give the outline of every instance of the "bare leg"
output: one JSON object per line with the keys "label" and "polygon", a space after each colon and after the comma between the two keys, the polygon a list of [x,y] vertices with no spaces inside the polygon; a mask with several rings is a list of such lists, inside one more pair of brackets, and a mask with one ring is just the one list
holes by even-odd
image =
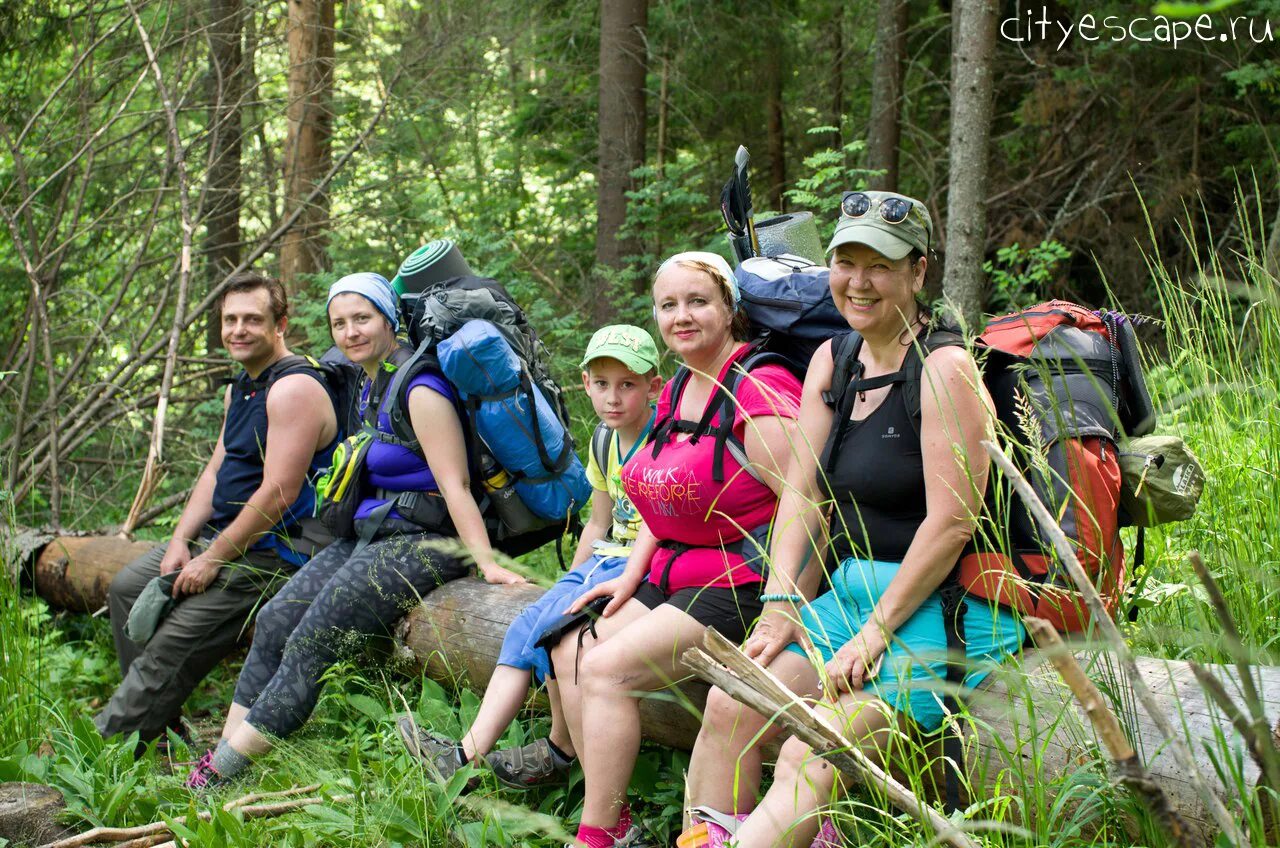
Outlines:
{"label": "bare leg", "polygon": [[576,749],[570,736],[557,682],[553,680],[548,680],[547,685],[551,716],[551,726],[548,736],[551,742],[564,753],[570,755],[576,755]]}
{"label": "bare leg", "polygon": [[[738,703],[717,688],[713,688],[708,697],[704,718],[693,752],[688,774],[686,793],[690,806],[706,806],[722,812],[747,813],[754,809],[761,780],[762,756],[760,748],[783,731],[777,725],[764,729],[768,719]],[[774,659],[769,668],[790,689],[803,697],[815,697],[820,694],[821,686],[817,671],[808,657],[785,650]]]}
{"label": "bare leg", "polygon": [[228,739],[232,737],[239,728],[248,712],[249,708],[241,705],[233,701],[230,705],[225,723],[221,733],[221,739]]}
{"label": "bare leg", "polygon": [[605,637],[584,659],[582,678],[582,757],[585,779],[585,797],[582,821],[584,825],[607,828],[616,826],[640,744],[639,702],[635,693],[656,690],[689,675],[680,658],[686,649],[700,642],[707,628],[686,613],[666,604],[649,611],[632,599],[618,614],[639,608],[641,616],[626,627]]}
{"label": "bare leg", "polygon": [[496,742],[519,713],[527,695],[532,672],[500,664],[495,670],[485,691],[477,716],[463,737],[462,744],[466,756],[473,760],[490,752]]}
{"label": "bare leg", "polygon": [[242,720],[234,733],[226,739],[231,748],[244,756],[255,759],[268,752],[273,748],[274,743],[249,723]]}
{"label": "bare leg", "polygon": [[[830,805],[835,794],[843,792],[843,786],[837,786],[837,771],[822,758],[813,756],[808,746],[794,737],[784,744],[776,769],[774,783],[763,800],[737,834],[738,848],[808,848],[820,828],[819,812]],[[884,702],[859,692],[844,695],[836,705],[818,705],[817,709],[830,721],[845,728],[846,737],[860,746],[871,758],[880,759],[886,732],[892,724],[892,713]]]}

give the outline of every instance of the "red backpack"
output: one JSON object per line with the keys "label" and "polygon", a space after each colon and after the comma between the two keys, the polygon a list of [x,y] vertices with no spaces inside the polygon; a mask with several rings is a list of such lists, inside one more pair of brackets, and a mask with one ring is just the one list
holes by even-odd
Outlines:
{"label": "red backpack", "polygon": [[[1012,458],[1075,545],[1081,563],[1113,611],[1125,588],[1126,566],[1118,528],[1128,521],[1120,505],[1121,478],[1117,442],[1121,434],[1137,436],[1152,431],[1156,418],[1144,383],[1131,322],[1118,313],[1096,312],[1066,301],[1052,301],[991,320],[975,341],[978,357]],[[1024,614],[1045,618],[1067,633],[1086,629],[1090,616],[1077,590],[1028,510],[1001,474],[991,474],[984,518],[954,571],[954,580],[966,593],[993,601]],[[918,426],[923,358],[938,347],[964,345],[963,337],[951,330],[935,330],[918,340],[918,355],[908,354],[901,373],[873,379],[902,381],[904,398]],[[850,415],[845,403],[859,387],[855,367],[859,339],[855,334],[834,343],[833,390],[824,398],[843,422]]]}

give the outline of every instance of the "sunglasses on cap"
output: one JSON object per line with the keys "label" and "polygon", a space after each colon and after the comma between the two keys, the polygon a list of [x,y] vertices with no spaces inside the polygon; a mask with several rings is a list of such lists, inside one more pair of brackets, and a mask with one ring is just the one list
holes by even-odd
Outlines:
{"label": "sunglasses on cap", "polygon": [[841,202],[841,211],[844,216],[855,219],[867,216],[874,210],[880,219],[890,224],[901,224],[907,219],[913,207],[912,201],[898,196],[889,196],[876,200],[863,192],[850,191],[843,194]]}

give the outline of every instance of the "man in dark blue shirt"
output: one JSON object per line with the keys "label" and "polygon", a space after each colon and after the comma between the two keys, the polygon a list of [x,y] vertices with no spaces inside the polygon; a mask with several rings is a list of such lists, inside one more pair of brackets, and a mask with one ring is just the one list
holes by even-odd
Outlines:
{"label": "man in dark blue shirt", "polygon": [[[138,731],[143,743],[178,727],[182,704],[206,674],[233,649],[252,615],[311,554],[298,522],[312,513],[314,471],[327,466],[339,435],[333,396],[322,375],[303,358],[292,355],[285,344],[288,306],[285,289],[276,279],[246,273],[228,285],[221,304],[222,340],[231,358],[244,368],[224,396],[224,422],[213,454],[193,488],[170,541],[127,565],[111,583],[108,603],[123,680],[94,723],[105,736]],[[130,613],[145,588],[160,577],[160,586],[148,592],[150,604],[161,587],[176,603],[143,644],[136,643],[126,631]]]}

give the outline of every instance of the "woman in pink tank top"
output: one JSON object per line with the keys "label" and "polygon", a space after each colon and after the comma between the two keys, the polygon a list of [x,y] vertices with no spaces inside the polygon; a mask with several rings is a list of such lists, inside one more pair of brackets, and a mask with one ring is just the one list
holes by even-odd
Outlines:
{"label": "woman in pink tank top", "polygon": [[801,389],[800,380],[784,367],[769,363],[745,370],[743,364],[754,350],[746,341],[747,324],[733,272],[721,257],[708,253],[683,253],[668,259],[659,269],[653,285],[654,313],[663,341],[682,360],[682,372],[668,383],[659,401],[653,444],[638,452],[621,471],[626,492],[645,521],[623,574],[582,595],[569,610],[576,613],[597,599],[609,599],[595,625],[571,630],[551,653],[571,734],[584,766],[586,799],[577,839],[590,847],[650,844],[631,819],[625,795],[641,740],[637,692],[656,691],[688,675],[679,658],[713,626],[730,639],[741,640],[761,609],[762,556],[790,454]]}

